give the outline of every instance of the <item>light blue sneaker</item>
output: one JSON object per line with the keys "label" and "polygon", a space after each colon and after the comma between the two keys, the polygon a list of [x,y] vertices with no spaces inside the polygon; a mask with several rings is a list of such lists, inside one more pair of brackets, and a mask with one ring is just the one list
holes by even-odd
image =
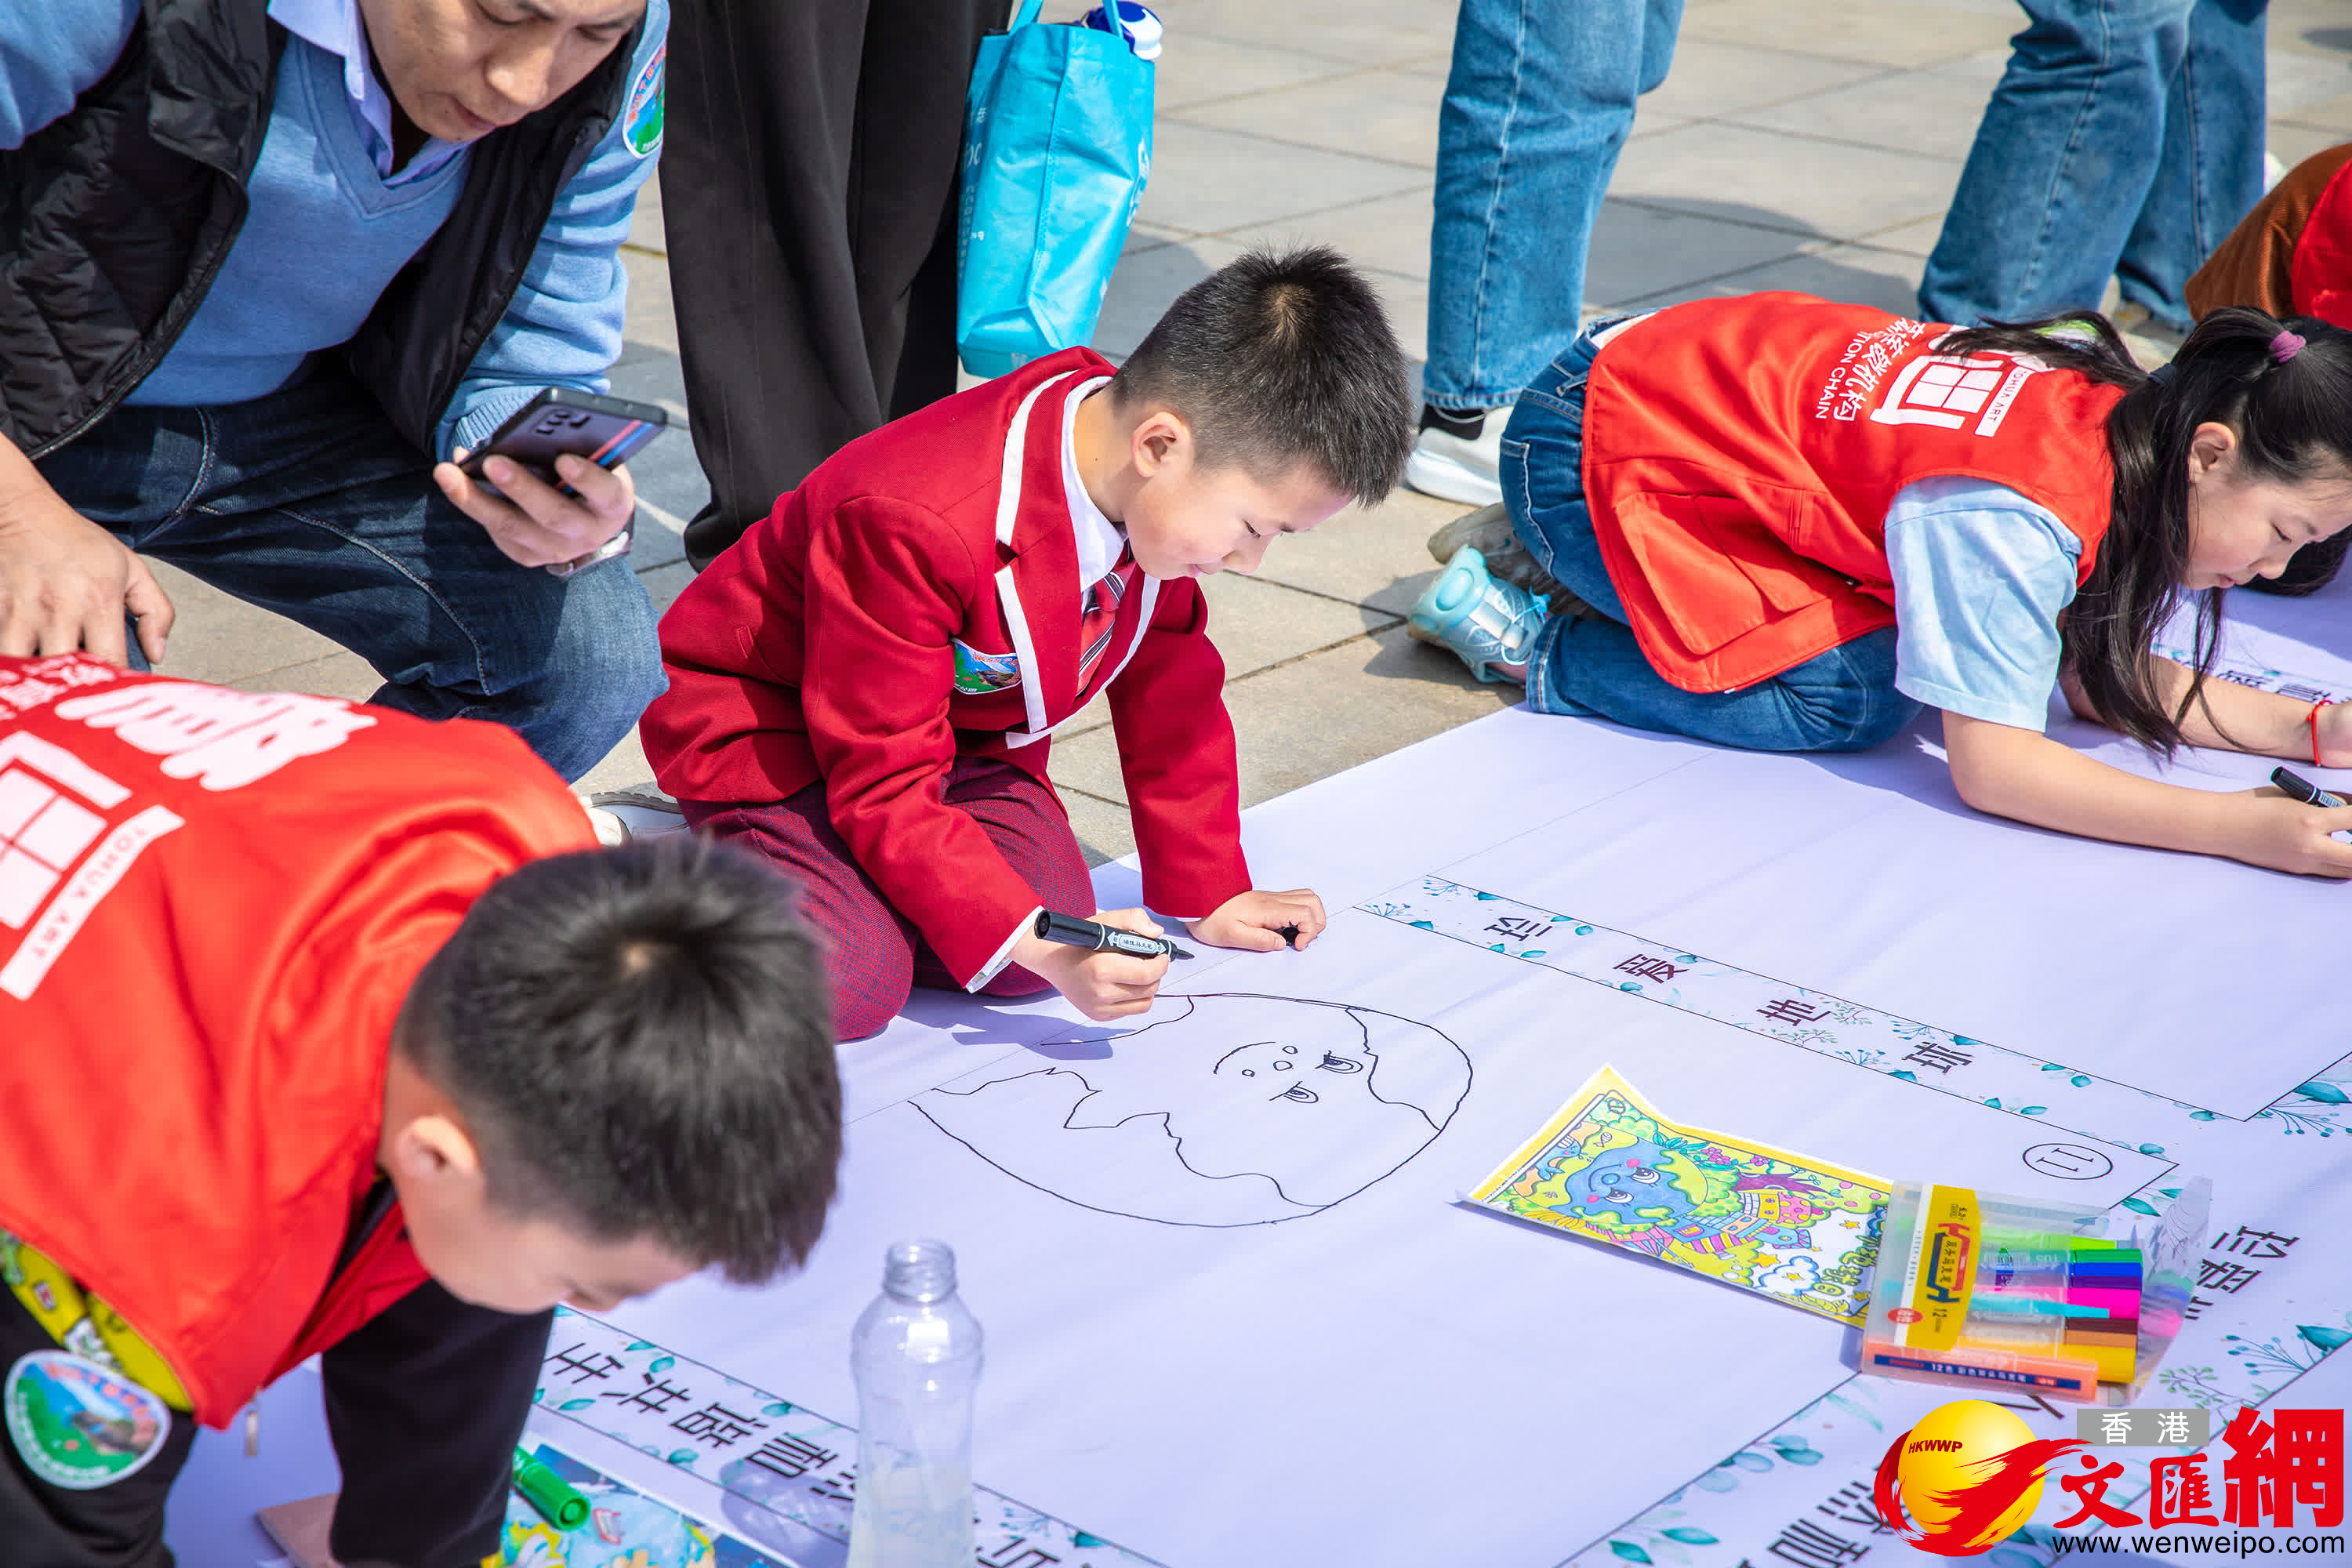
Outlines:
{"label": "light blue sneaker", "polygon": [[1518,678],[1491,670],[1494,664],[1526,665],[1548,614],[1544,603],[1522,588],[1491,576],[1480,550],[1466,543],[1457,550],[1413,605],[1408,618],[1408,634],[1418,640],[1441,644],[1458,655],[1479,679],[1488,683]]}

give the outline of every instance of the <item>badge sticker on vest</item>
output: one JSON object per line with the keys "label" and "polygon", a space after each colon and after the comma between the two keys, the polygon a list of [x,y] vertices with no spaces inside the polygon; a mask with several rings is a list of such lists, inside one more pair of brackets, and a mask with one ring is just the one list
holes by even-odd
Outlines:
{"label": "badge sticker on vest", "polygon": [[954,689],[964,695],[977,695],[1008,689],[1019,685],[1022,678],[1017,653],[992,654],[977,651],[960,640],[950,638],[955,665]]}
{"label": "badge sticker on vest", "polygon": [[23,1356],[11,1366],[0,1395],[11,1440],[33,1473],[49,1485],[67,1490],[94,1490],[121,1481],[146,1466],[163,1447],[171,1433],[171,1413],[160,1396],[93,1362],[61,1351],[39,1351]]}
{"label": "badge sticker on vest", "polygon": [[632,84],[625,100],[622,137],[634,154],[640,159],[655,154],[662,141],[665,120],[665,44],[658,46]]}

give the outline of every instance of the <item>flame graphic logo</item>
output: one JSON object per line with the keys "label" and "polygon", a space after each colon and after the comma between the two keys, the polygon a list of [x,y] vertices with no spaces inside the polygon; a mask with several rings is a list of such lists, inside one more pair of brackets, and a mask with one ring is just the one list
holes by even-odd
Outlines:
{"label": "flame graphic logo", "polygon": [[2052,1462],[2085,1446],[2077,1439],[2040,1439],[2011,1411],[1979,1401],[1961,1401],[1937,1408],[1890,1445],[1876,1472],[1874,1498],[1878,1511],[1897,1536],[1923,1552],[1954,1557],[1981,1554],[2007,1540],[2031,1518],[2042,1494],[2044,1478]]}

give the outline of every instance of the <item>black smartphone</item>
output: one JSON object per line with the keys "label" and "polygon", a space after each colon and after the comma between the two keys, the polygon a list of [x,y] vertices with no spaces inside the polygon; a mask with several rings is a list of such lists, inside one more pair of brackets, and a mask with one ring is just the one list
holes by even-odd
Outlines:
{"label": "black smartphone", "polygon": [[506,457],[566,493],[575,493],[555,473],[555,458],[569,452],[610,469],[641,451],[667,427],[667,415],[659,406],[565,388],[542,390],[459,466],[468,477],[494,490],[496,487],[484,476],[483,464],[493,455]]}

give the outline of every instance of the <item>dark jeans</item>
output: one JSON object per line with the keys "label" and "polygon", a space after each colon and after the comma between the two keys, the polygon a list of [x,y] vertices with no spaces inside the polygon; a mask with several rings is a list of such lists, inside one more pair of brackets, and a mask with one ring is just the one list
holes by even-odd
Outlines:
{"label": "dark jeans", "polygon": [[171,563],[241,600],[288,616],[363,657],[386,681],[371,700],[431,719],[475,718],[509,725],[565,779],[578,778],[624,738],[663,684],[652,607],[625,555],[562,579],[508,560],[480,526],[447,502],[429,476],[430,461],[394,432],[373,398],[338,364],[323,362],[282,391],[247,403],[202,408],[120,407],[87,434],[39,461],[40,472],[66,502],[144,555]]}
{"label": "dark jeans", "polygon": [[1778,752],[1861,750],[1883,742],[1908,723],[1921,705],[1895,690],[1896,630],[1891,626],[1843,644],[1763,681],[1733,692],[1693,693],[1669,683],[1643,655],[1604,564],[1581,480],[1581,437],[1594,333],[1613,323],[1602,321],[1582,335],[1521,395],[1501,443],[1500,480],[1515,531],[1547,571],[1599,612],[1599,618],[1554,616],[1547,620],[1529,659],[1527,703],[1535,711],[1601,717],[1627,725],[1744,749]]}
{"label": "dark jeans", "polygon": [[981,35],[1005,24],[1010,0],[673,0],[664,186],[669,266],[695,447],[713,491],[710,505],[686,531],[689,558],[706,564],[847,441],[955,391],[956,196],[968,81]]}
{"label": "dark jeans", "polygon": [[[329,1425],[344,1479],[331,1538],[337,1560],[352,1565],[397,1564],[399,1568],[473,1568],[497,1548],[515,1445],[520,1436],[543,1360],[551,1313],[514,1316],[464,1305],[429,1281],[326,1352],[321,1359]],[[185,1462],[196,1428],[190,1416],[175,1415],[166,1447],[143,1468],[110,1487],[79,1491],[54,1488],[32,1474],[10,1439],[0,1435],[0,1562],[11,1568],[169,1568],[174,1558],[163,1542],[166,1496]],[[31,1351],[58,1348],[11,1292],[0,1288],[0,1372]]]}

